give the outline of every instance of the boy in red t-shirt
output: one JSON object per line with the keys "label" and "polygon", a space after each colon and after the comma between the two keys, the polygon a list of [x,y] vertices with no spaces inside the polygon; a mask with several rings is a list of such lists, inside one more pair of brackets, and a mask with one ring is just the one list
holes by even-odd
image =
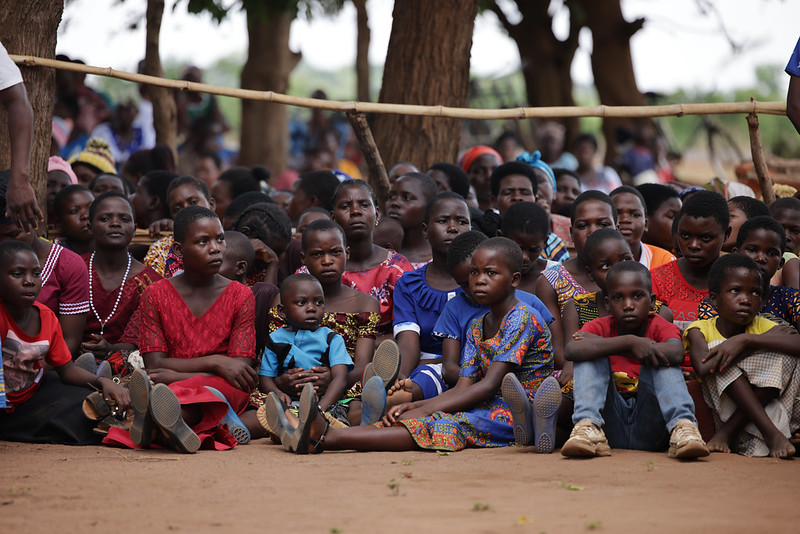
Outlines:
{"label": "boy in red t-shirt", "polygon": [[[100,437],[92,432],[92,424],[82,416],[81,402],[92,391],[89,387],[101,389],[105,398],[114,400],[123,412],[131,405],[128,390],[109,379],[100,377],[74,365],[55,314],[47,307],[35,302],[41,287],[41,270],[37,256],[29,245],[18,241],[0,242],[0,336],[7,408],[0,411],[0,440],[78,444],[99,442]],[[43,361],[54,368],[56,372],[43,370]]]}
{"label": "boy in red t-shirt", "polygon": [[[562,448],[562,455],[570,457],[610,456],[610,447],[643,450],[663,450],[669,444],[669,457],[685,459],[706,456],[710,454],[700,435],[694,414],[694,405],[686,387],[680,367],[684,357],[679,328],[657,315],[648,313],[654,298],[649,270],[638,262],[624,261],[612,266],[607,275],[605,301],[611,315],[590,321],[579,330],[565,349],[566,358],[574,362],[574,427],[569,439]],[[612,377],[610,359],[613,355],[634,359],[641,365],[637,393],[624,396],[618,392]]]}

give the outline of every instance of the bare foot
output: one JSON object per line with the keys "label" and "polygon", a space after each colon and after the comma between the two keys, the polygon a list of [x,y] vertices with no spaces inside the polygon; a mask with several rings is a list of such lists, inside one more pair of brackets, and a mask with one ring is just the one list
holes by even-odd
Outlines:
{"label": "bare foot", "polygon": [[411,402],[413,399],[413,387],[414,383],[409,379],[402,379],[396,381],[387,392],[386,411],[393,407],[403,403]]}
{"label": "bare foot", "polygon": [[723,436],[719,433],[717,433],[707,442],[706,446],[710,452],[729,453],[731,452],[728,442],[727,436]]}
{"label": "bare foot", "polygon": [[791,458],[796,452],[795,448],[786,437],[779,433],[774,436],[765,440],[770,450],[770,456],[776,458]]}

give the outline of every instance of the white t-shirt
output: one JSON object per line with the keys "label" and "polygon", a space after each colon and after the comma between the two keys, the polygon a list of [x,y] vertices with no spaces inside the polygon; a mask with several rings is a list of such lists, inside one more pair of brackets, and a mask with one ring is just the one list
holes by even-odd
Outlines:
{"label": "white t-shirt", "polygon": [[23,82],[23,78],[19,69],[16,65],[10,58],[5,48],[1,42],[0,45],[0,90],[4,90],[12,86]]}

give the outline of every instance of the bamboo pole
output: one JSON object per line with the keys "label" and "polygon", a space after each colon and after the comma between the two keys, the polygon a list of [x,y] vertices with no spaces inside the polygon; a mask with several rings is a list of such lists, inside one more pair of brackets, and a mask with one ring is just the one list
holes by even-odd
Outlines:
{"label": "bamboo pole", "polygon": [[273,92],[231,88],[144,75],[116,70],[109,67],[98,67],[31,56],[9,55],[16,63],[31,67],[47,67],[121,79],[134,82],[187,91],[192,91],[245,99],[264,101],[309,108],[343,112],[366,113],[381,113],[424,116],[437,116],[450,118],[492,120],[502,119],[590,117],[621,117],[630,118],[676,116],[710,114],[750,114],[755,113],[777,115],[785,115],[786,105],[785,101],[763,102],[695,103],[654,106],[614,106],[572,107],[563,106],[549,107],[521,107],[499,110],[362,102],[353,101],[343,102],[291,96]]}
{"label": "bamboo pole", "polygon": [[776,199],[770,174],[763,152],[760,140],[758,116],[754,113],[747,114],[747,119],[752,159],[764,202],[769,205]]}
{"label": "bamboo pole", "polygon": [[382,210],[388,194],[390,186],[386,169],[366,119],[365,115],[350,110],[346,115],[350,123],[359,142],[369,173],[368,178],[368,182],[378,198]]}

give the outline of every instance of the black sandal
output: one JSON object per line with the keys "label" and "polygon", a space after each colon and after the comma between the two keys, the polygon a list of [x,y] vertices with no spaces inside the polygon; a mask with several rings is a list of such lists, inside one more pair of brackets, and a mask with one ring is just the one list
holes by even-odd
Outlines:
{"label": "black sandal", "polygon": [[322,446],[324,445],[325,437],[330,427],[330,423],[325,419],[326,425],[320,437],[316,440],[309,437],[309,443],[313,448],[313,453],[316,454],[323,452]]}

